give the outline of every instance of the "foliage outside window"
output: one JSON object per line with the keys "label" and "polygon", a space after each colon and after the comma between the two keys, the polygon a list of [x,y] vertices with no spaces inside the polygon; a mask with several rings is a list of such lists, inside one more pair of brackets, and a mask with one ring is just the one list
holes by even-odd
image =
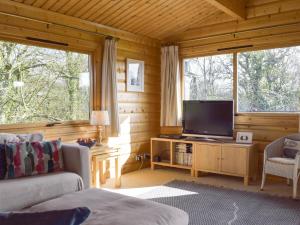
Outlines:
{"label": "foliage outside window", "polygon": [[300,112],[300,47],[290,47],[288,48],[281,48],[266,50],[238,53],[238,112]]}
{"label": "foliage outside window", "polygon": [[90,98],[89,55],[77,53],[25,45],[9,42],[4,42],[0,41],[0,124],[6,124],[32,122],[67,121],[76,120],[89,120]]}
{"label": "foliage outside window", "polygon": [[187,59],[184,60],[184,98],[187,100],[229,100],[233,99],[233,93],[232,89],[233,79],[233,58],[232,54],[222,55],[210,56]]}

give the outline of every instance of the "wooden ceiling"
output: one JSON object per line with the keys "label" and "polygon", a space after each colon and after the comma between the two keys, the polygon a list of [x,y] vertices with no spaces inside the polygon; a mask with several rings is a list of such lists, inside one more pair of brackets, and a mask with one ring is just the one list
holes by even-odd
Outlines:
{"label": "wooden ceiling", "polygon": [[213,18],[224,13],[213,4],[207,3],[214,0],[181,0],[14,0],[14,1],[35,7],[36,7],[79,18],[101,24],[138,34],[161,40],[176,33],[184,31],[191,27],[197,26],[203,23],[209,18]]}
{"label": "wooden ceiling", "polygon": [[[207,35],[212,35],[219,30],[223,33],[239,30],[243,27],[249,27],[261,25],[268,22],[274,25],[278,23],[287,23],[285,18],[289,16],[297,20],[300,9],[300,0],[6,0],[0,0],[12,3],[18,5],[25,5],[29,8],[34,7],[81,19],[136,34],[141,35],[160,40],[164,42],[171,42],[189,39]],[[288,14],[290,12],[296,12],[295,16]]]}

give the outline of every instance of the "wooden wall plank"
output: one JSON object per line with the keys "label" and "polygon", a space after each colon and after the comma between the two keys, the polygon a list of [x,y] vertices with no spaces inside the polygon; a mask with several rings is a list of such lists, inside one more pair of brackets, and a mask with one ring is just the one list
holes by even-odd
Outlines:
{"label": "wooden wall plank", "polygon": [[[129,172],[138,169],[140,165],[140,162],[135,161],[136,154],[145,153],[150,153],[150,138],[159,134],[160,96],[160,48],[152,48],[126,41],[118,42],[118,61],[117,66],[118,88],[119,106],[121,130],[120,144],[122,142],[122,153],[127,154],[127,159],[123,161],[122,170],[124,172]],[[145,92],[126,92],[126,58],[130,58],[142,60],[145,62]],[[150,165],[145,162],[145,166]]]}

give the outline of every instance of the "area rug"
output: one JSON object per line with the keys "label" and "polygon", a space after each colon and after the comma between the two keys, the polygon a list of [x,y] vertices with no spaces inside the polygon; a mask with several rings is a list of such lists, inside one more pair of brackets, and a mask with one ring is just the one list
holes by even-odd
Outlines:
{"label": "area rug", "polygon": [[222,225],[226,224],[231,225],[300,225],[300,201],[281,197],[275,197],[264,194],[247,192],[215,187],[191,182],[179,181],[173,181],[163,186],[160,186],[138,197],[140,198],[147,199],[181,209],[188,213],[190,221],[189,225]]}

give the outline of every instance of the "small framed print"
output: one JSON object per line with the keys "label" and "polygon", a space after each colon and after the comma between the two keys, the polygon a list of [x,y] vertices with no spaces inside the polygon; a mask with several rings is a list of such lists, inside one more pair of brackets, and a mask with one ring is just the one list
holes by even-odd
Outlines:
{"label": "small framed print", "polygon": [[144,61],[136,60],[127,58],[127,65],[126,69],[127,77],[127,91],[140,92],[144,92]]}
{"label": "small framed print", "polygon": [[253,137],[253,133],[251,132],[237,132],[236,143],[247,144],[251,144],[252,142]]}

